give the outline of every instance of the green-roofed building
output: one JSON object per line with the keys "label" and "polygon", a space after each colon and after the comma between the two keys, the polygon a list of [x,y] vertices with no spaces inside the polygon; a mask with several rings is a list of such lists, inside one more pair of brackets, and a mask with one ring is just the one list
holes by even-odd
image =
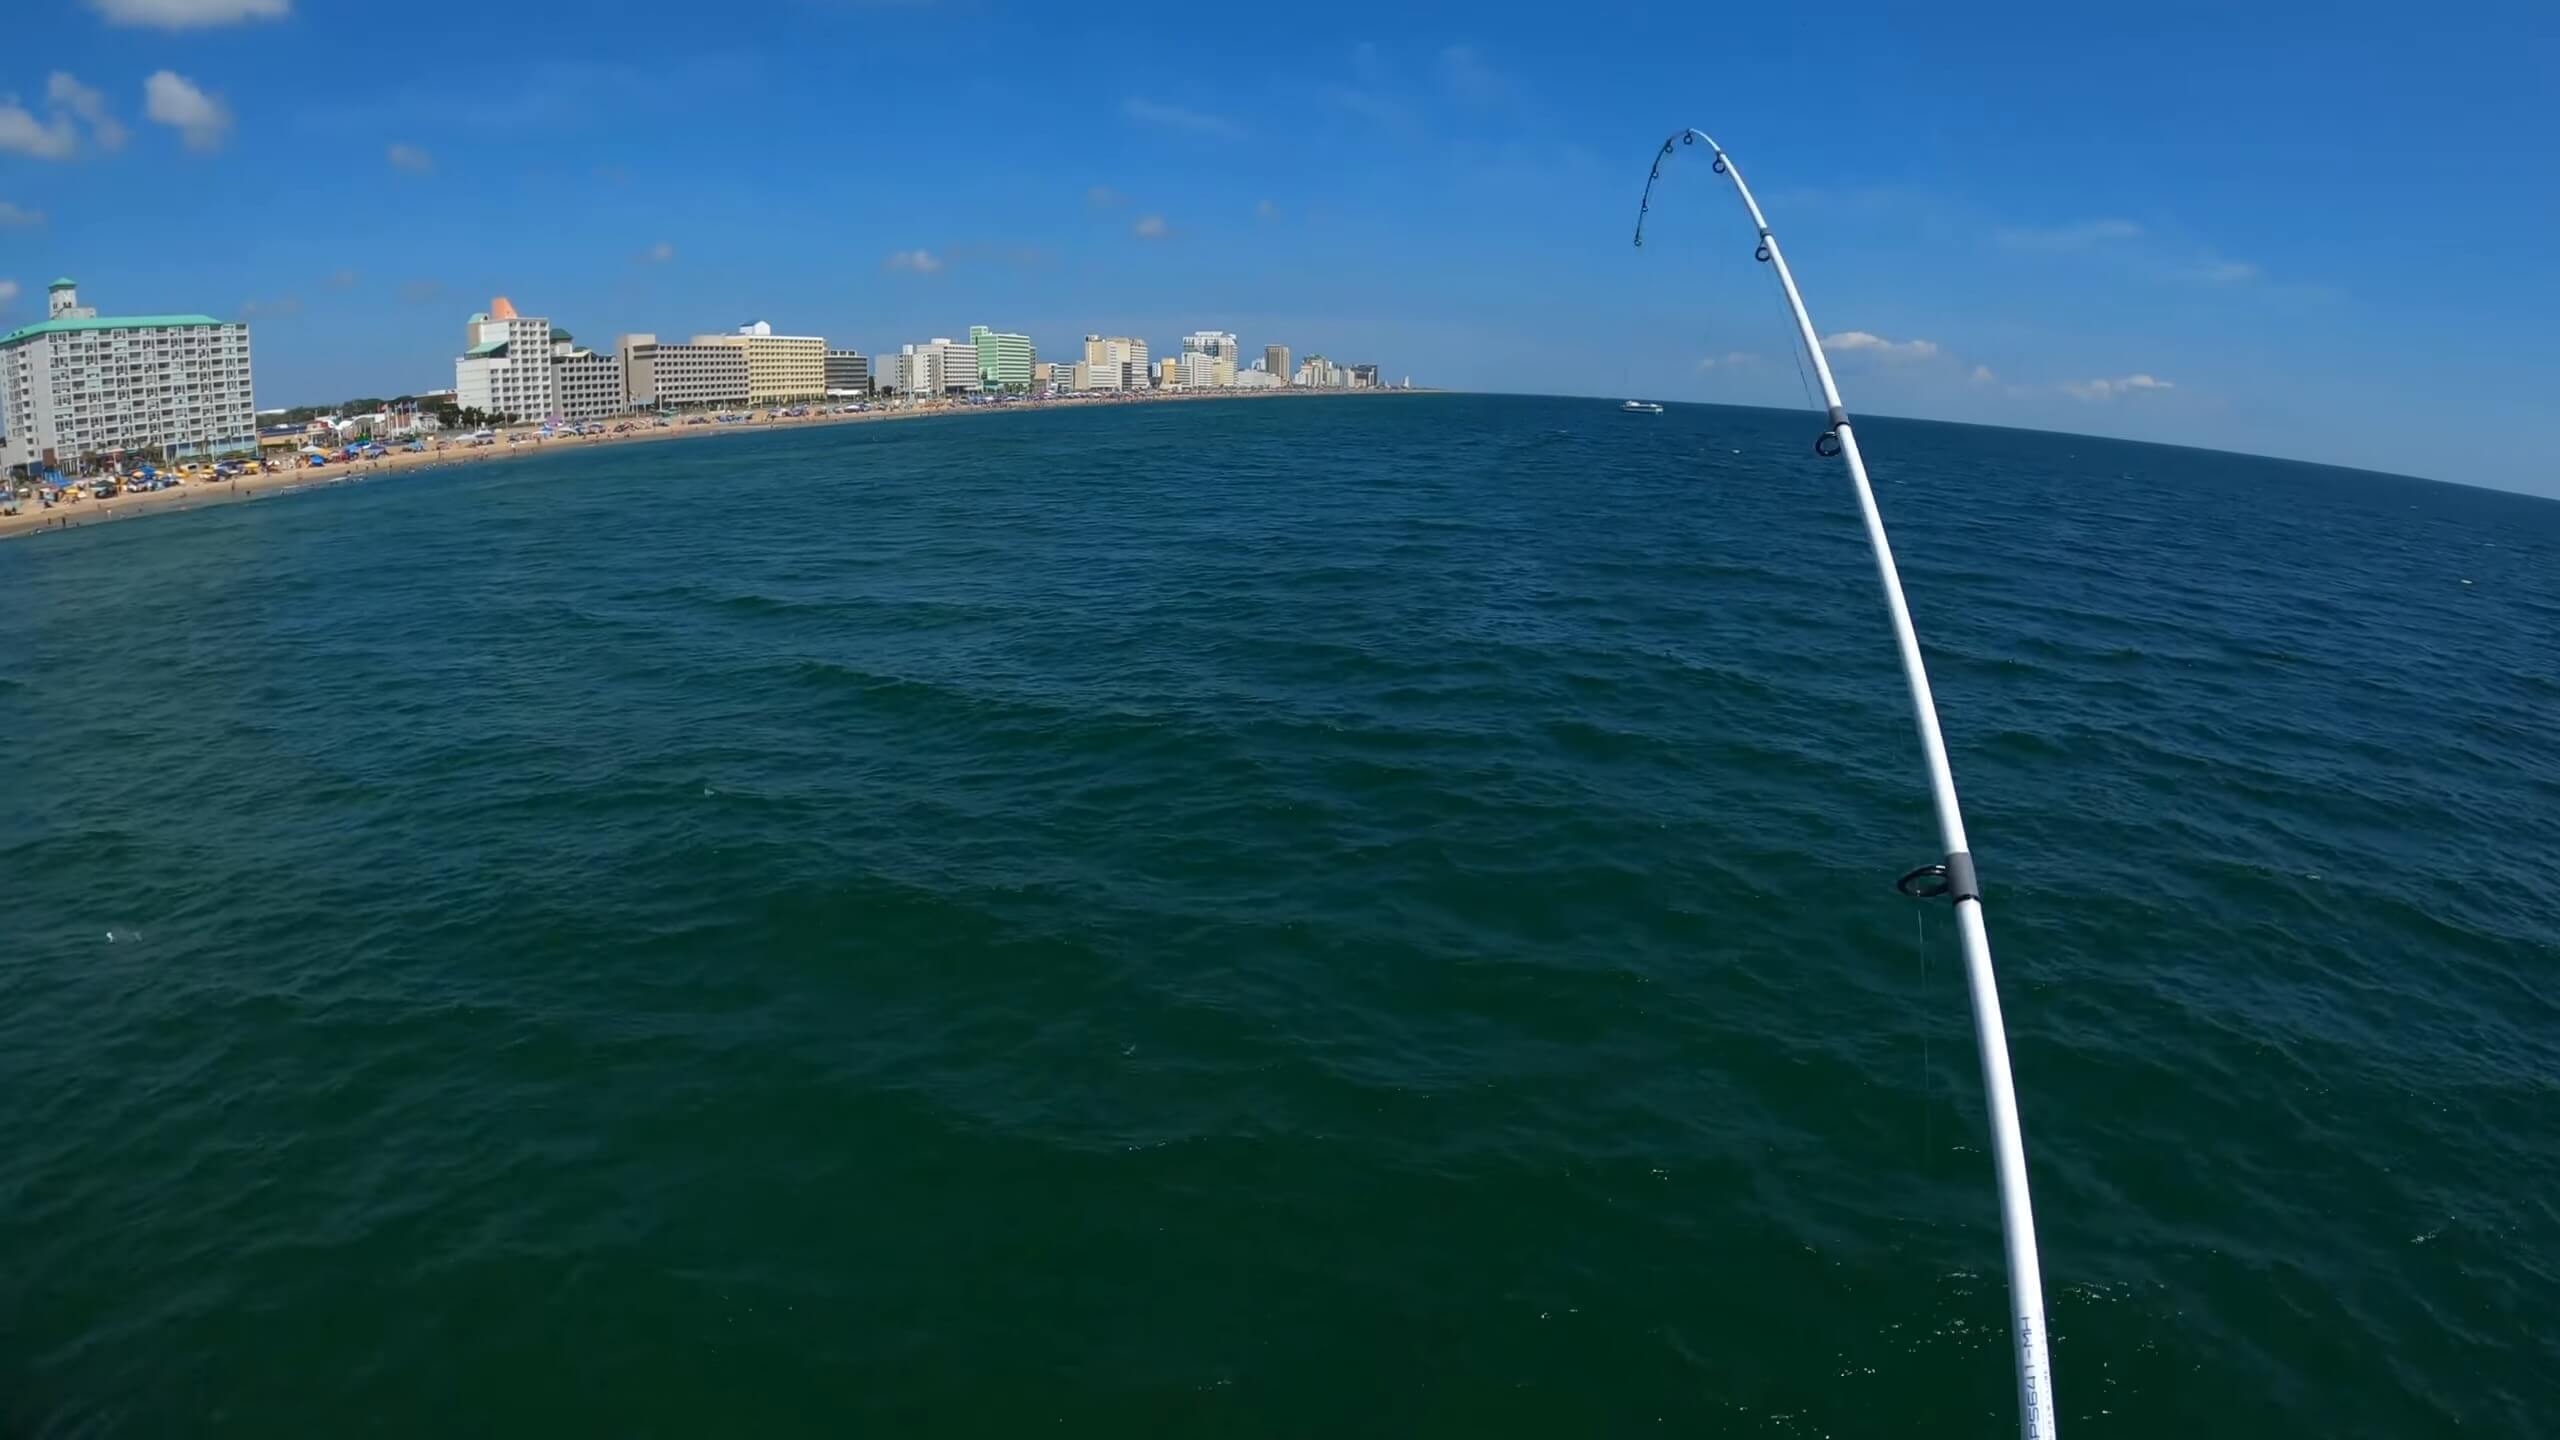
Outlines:
{"label": "green-roofed building", "polygon": [[164,458],[256,450],[255,413],[248,327],[200,314],[102,316],[79,304],[76,282],[62,277],[47,287],[47,319],[0,335],[0,468],[70,466],[84,456],[156,451]]}

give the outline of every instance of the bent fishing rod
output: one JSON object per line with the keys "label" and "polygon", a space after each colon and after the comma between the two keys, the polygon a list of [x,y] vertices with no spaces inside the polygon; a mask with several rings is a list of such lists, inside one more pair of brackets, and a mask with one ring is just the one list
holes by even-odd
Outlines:
{"label": "bent fishing rod", "polygon": [[1978,885],[1924,660],[1860,448],[1813,323],[1777,240],[1737,167],[1712,137],[1690,127],[1664,140],[1645,187],[1633,242],[1640,248],[1653,187],[1679,147],[1702,143],[1714,154],[1713,171],[1729,178],[1758,234],[1754,258],[1773,267],[1804,352],[1810,357],[1827,411],[1827,427],[1814,443],[1818,456],[1842,458],[1861,510],[1906,679],[1942,839],[1944,863],[1924,866],[1902,877],[1896,888],[1916,898],[1951,897],[1962,945],[1992,1137],[2011,1296],[2020,1432],[2024,1440],[2053,1440],[2056,1430],[2039,1259],[2009,1055]]}

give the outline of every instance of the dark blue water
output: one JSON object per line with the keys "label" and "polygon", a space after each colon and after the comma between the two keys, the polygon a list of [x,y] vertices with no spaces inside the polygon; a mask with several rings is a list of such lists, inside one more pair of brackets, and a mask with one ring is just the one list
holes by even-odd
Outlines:
{"label": "dark blue water", "polygon": [[[1698,407],[1624,418],[1608,402],[1383,397],[1010,415],[612,448],[90,527],[0,545],[0,719],[12,741],[0,827],[0,1429],[57,1434],[1998,1434],[2014,1423],[1996,1209],[1950,918],[1889,889],[1935,849],[1907,707],[1850,495],[1802,416]],[[1864,432],[1933,670],[1988,895],[2042,1226],[2061,1417],[2075,1436],[2543,1434],[2560,1395],[2560,504],[2360,473],[2071,437],[1880,421]]]}

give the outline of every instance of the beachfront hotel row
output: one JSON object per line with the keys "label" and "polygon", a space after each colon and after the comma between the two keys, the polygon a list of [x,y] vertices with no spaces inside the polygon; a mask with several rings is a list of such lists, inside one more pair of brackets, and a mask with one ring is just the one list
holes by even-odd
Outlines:
{"label": "beachfront hotel row", "polygon": [[522,315],[502,296],[467,322],[464,353],[457,359],[451,402],[457,409],[522,420],[591,421],[630,411],[804,403],[882,395],[914,399],[991,393],[1022,395],[1167,389],[1376,388],[1381,384],[1375,364],[1341,366],[1317,354],[1292,368],[1288,346],[1271,345],[1247,365],[1235,334],[1207,330],[1184,337],[1180,354],[1150,362],[1147,342],[1131,337],[1084,336],[1081,359],[1042,361],[1029,335],[975,325],[961,341],[942,336],[874,356],[829,344],[823,337],[779,334],[764,320],[678,342],[643,333],[622,335],[610,352],[581,347],[544,317]]}
{"label": "beachfront hotel row", "polygon": [[[1375,364],[1344,366],[1313,354],[1293,366],[1289,347],[1270,344],[1248,365],[1233,333],[1202,330],[1182,339],[1180,354],[1151,360],[1144,339],[1086,335],[1078,359],[1041,360],[1029,336],[972,325],[965,339],[935,338],[874,357],[812,336],[781,335],[761,321],[675,343],[650,334],[625,334],[609,352],[582,347],[545,318],[522,316],[503,296],[468,321],[451,391],[421,395],[409,422],[430,427],[440,406],[526,422],[596,420],[628,411],[781,404],[884,396],[914,399],[996,394],[1047,395],[1165,390],[1379,388]],[[248,324],[200,314],[105,316],[81,304],[76,282],[66,276],[48,286],[46,319],[0,335],[0,474],[56,467],[89,458],[155,454],[165,460],[255,452],[260,446]]]}

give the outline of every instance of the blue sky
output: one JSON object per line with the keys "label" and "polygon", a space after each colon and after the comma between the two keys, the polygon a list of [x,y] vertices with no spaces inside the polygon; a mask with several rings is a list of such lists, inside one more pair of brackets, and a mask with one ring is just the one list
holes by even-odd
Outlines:
{"label": "blue sky", "polygon": [[1086,331],[1139,334],[1160,346],[1207,327],[1453,387],[1799,404],[1782,316],[1737,207],[1694,151],[1676,160],[1644,251],[1627,240],[1653,146],[1686,123],[1712,131],[1742,162],[1799,272],[1853,408],[2235,448],[2559,494],[2560,142],[2560,13],[2548,3],[2465,6],[1631,6],[1578,12],[1545,5],[1019,7],[982,0],[804,0],[718,11],[674,3],[448,4],[393,14],[336,0],[16,0],[0,75],[0,326],[38,316],[45,280],[70,272],[102,309],[247,315],[266,406],[448,386],[462,319],[496,293],[597,343],[627,330],[683,335],[759,318],[868,350],[992,323],[1061,354]]}

